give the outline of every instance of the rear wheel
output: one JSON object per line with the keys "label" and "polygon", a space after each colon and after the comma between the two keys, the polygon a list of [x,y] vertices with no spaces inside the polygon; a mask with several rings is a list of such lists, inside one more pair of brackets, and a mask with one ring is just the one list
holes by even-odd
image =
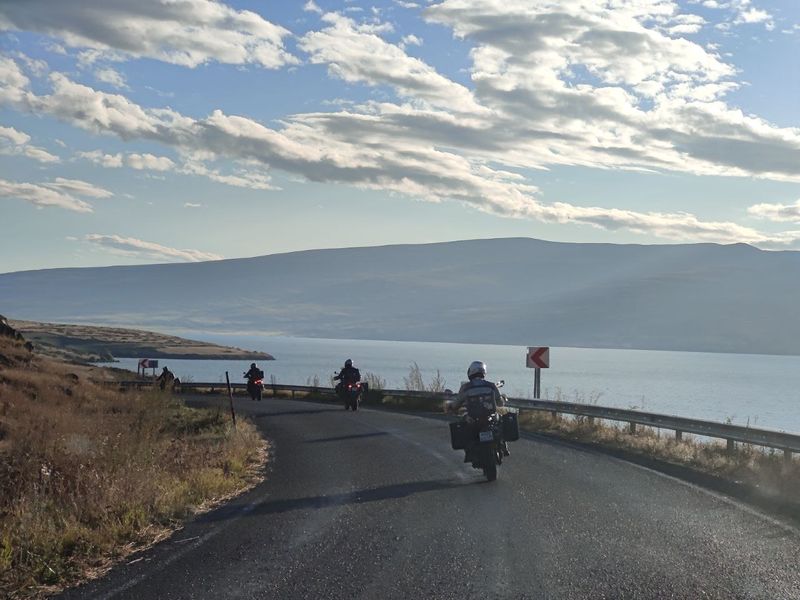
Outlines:
{"label": "rear wheel", "polygon": [[489,482],[495,481],[497,477],[497,469],[496,452],[491,446],[487,446],[483,458],[484,461],[483,472]]}

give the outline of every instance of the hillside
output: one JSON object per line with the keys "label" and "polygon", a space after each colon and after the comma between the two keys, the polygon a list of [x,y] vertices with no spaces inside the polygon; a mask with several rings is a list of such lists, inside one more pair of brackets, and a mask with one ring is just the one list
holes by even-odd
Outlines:
{"label": "hillside", "polygon": [[36,350],[44,355],[65,360],[84,362],[89,361],[98,362],[111,361],[118,357],[133,357],[187,359],[274,360],[269,353],[250,351],[141,330],[106,327],[100,327],[12,320],[10,324],[35,346]]}
{"label": "hillside", "polygon": [[100,367],[74,365],[44,357],[0,315],[0,533],[0,598],[48,598],[64,587],[104,573],[114,562],[165,537],[186,518],[257,483],[265,457],[265,446],[252,423],[242,418],[232,429],[225,412],[188,408],[177,398],[157,390],[123,391],[106,383],[115,379],[114,372]]}
{"label": "hillside", "polygon": [[298,336],[464,342],[790,354],[800,354],[800,322],[794,317],[800,294],[800,254],[795,252],[765,252],[746,245],[687,244],[654,246],[557,243],[518,238],[427,244],[307,251],[250,258],[199,263],[30,271],[0,275],[0,308],[18,318],[147,327],[166,331],[279,333]]}

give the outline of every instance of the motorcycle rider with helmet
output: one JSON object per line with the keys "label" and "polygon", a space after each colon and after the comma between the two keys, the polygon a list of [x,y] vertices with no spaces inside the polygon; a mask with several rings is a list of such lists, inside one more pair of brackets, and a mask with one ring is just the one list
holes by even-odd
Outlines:
{"label": "motorcycle rider with helmet", "polygon": [[261,386],[255,382],[258,380],[263,380],[264,376],[263,370],[259,369],[255,363],[251,363],[249,370],[243,374],[247,381],[247,390],[253,400],[261,400]]}
{"label": "motorcycle rider with helmet", "polygon": [[[474,361],[469,365],[467,373],[469,381],[462,384],[458,393],[457,399],[451,407],[456,411],[463,406],[467,409],[465,420],[473,426],[477,426],[477,419],[496,413],[498,408],[504,405],[504,400],[497,386],[492,382],[485,379],[487,367],[483,361]],[[500,440],[500,447],[504,456],[509,456],[506,441]],[[472,446],[468,446],[465,450],[465,457],[464,462],[469,462],[470,451]],[[477,434],[470,436],[470,440],[474,440]]]}
{"label": "motorcycle rider with helmet", "polygon": [[338,374],[334,376],[333,380],[338,380],[341,382],[335,387],[338,392],[342,387],[344,385],[351,383],[355,384],[361,380],[360,371],[354,367],[351,359],[347,359],[344,364],[344,366]]}

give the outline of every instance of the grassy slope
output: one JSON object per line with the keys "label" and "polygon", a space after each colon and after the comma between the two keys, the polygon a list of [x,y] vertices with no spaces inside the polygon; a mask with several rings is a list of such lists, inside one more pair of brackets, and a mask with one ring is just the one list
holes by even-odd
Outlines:
{"label": "grassy slope", "polygon": [[31,321],[12,321],[9,323],[35,345],[38,351],[55,358],[74,361],[95,361],[110,360],[114,357],[170,358],[253,360],[272,360],[272,356],[267,353],[250,351],[167,335],[149,331],[109,327],[35,322]]}
{"label": "grassy slope", "polygon": [[188,409],[169,396],[152,392],[124,394],[89,381],[90,369],[53,361],[29,352],[20,342],[0,336],[0,597],[34,597],[83,579],[89,572],[100,573],[111,561],[157,539],[206,502],[240,491],[255,481],[257,465],[263,462],[265,447],[253,425],[243,420],[234,432],[224,416],[214,411]]}

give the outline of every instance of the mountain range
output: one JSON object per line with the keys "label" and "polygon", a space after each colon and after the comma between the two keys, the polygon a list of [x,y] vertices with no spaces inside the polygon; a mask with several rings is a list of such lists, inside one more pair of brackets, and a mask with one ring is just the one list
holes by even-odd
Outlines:
{"label": "mountain range", "polygon": [[55,269],[0,274],[0,311],[15,319],[129,326],[172,332],[278,333],[297,336],[347,338],[781,354],[800,354],[800,320],[796,319],[800,294],[800,252],[766,252],[744,244],[627,245],[560,243],[524,238],[506,238],[427,244],[302,251],[258,257],[194,263]]}

